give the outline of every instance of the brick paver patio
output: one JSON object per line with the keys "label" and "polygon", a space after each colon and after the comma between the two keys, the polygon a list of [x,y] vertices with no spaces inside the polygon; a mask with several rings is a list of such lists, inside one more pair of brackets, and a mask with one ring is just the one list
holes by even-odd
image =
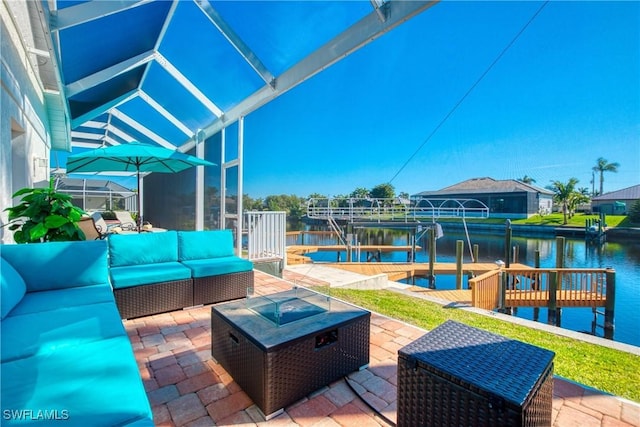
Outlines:
{"label": "brick paver patio", "polygon": [[[319,426],[387,426],[396,421],[397,350],[423,335],[426,331],[375,313],[371,316],[371,343],[369,368],[349,374],[349,384],[344,380],[339,380],[313,393],[285,409],[284,413],[268,421],[264,421],[257,408],[226,371],[211,358],[210,306],[190,309],[130,320],[124,322],[132,343],[149,399],[152,405],[156,426],[223,426],[228,425]],[[553,426],[640,426],[640,405],[556,377],[554,383]],[[268,294],[291,288],[293,283],[256,271],[256,294]],[[288,277],[293,280],[302,278]]]}

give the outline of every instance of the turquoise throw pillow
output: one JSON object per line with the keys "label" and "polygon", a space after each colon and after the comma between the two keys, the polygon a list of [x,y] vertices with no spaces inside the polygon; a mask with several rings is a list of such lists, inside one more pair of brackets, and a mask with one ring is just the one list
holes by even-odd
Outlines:
{"label": "turquoise throw pillow", "polygon": [[9,313],[23,298],[26,292],[26,285],[20,274],[16,271],[12,265],[7,262],[4,258],[0,258],[1,262],[0,266],[1,286],[1,293],[0,297],[1,309],[1,318],[4,319]]}

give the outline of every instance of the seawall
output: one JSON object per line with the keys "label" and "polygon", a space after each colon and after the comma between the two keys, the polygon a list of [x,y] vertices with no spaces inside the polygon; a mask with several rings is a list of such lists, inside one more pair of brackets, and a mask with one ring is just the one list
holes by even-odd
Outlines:
{"label": "seawall", "polygon": [[[555,236],[574,237],[585,238],[585,229],[580,227],[563,227],[532,225],[522,225],[512,224],[512,235],[517,236],[528,236],[533,237],[537,236],[544,237]],[[608,228],[605,232],[608,241],[640,239],[640,228],[622,227]],[[491,234],[505,234],[506,225],[474,223],[467,223],[467,229],[472,230],[475,232]],[[457,222],[443,222],[441,224],[444,230],[464,230],[464,224]]]}

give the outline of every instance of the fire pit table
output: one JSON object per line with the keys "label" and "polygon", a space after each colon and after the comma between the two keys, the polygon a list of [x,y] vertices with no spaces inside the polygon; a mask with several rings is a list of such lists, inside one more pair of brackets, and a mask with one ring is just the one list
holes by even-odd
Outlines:
{"label": "fire pit table", "polygon": [[212,341],[212,355],[226,370],[261,410],[267,420],[283,412],[284,407],[349,373],[367,366],[369,362],[370,312],[304,288],[298,287],[288,291],[212,305],[211,329]]}

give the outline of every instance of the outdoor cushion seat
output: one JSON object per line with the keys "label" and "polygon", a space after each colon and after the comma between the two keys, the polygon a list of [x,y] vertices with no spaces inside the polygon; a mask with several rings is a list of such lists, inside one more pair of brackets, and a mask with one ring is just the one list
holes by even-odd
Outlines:
{"label": "outdoor cushion seat", "polygon": [[160,233],[113,234],[108,240],[109,248],[110,275],[117,306],[122,318],[127,319],[181,309],[187,307],[193,306],[193,289],[191,271],[178,261],[177,231],[167,231]]}
{"label": "outdoor cushion seat", "polygon": [[0,252],[0,273],[2,316],[0,326],[1,366],[0,387],[3,415],[2,425],[48,425],[60,423],[71,426],[126,426],[153,426],[153,417],[129,338],[120,319],[108,279],[107,242],[102,240],[71,242],[52,242],[20,245],[14,244],[2,245]]}
{"label": "outdoor cushion seat", "polygon": [[227,256],[225,257],[197,260],[182,261],[183,264],[191,269],[192,277],[197,278],[229,274],[250,271],[253,269],[253,265],[251,261],[234,256]]}
{"label": "outdoor cushion seat", "polygon": [[47,355],[68,348],[75,348],[88,342],[92,342],[125,334],[124,328],[118,317],[114,318],[114,302],[112,297],[111,302],[96,304],[76,306],[71,306],[48,311],[43,314],[36,313],[16,315],[12,312],[10,316],[3,320],[2,333],[0,340],[2,348],[1,357],[2,362],[38,355]]}
{"label": "outdoor cushion seat", "polygon": [[193,280],[193,303],[197,305],[202,304],[211,304],[244,297],[247,295],[247,289],[253,287],[254,275],[252,262],[235,255],[232,230],[210,230],[206,231],[178,231],[178,243],[179,261],[192,270]]}
{"label": "outdoor cushion seat", "polygon": [[110,270],[112,284],[114,289],[119,289],[136,286],[165,282],[190,279],[191,275],[191,271],[179,262],[165,262],[152,264],[117,267],[112,267]]}
{"label": "outdoor cushion seat", "polygon": [[34,313],[41,313],[54,310],[63,309],[67,307],[87,305],[102,303],[114,303],[113,293],[110,287],[103,284],[50,291],[31,292],[25,295],[21,303],[10,312],[12,316]]}
{"label": "outdoor cushion seat", "polygon": [[[23,410],[28,409],[39,410],[57,411],[58,420],[54,423],[61,425],[86,426],[119,426],[131,424],[153,426],[152,418],[147,396],[140,380],[139,372],[127,334],[116,337],[82,344],[78,346],[58,349],[53,352],[7,362],[2,364],[2,410]],[[24,425],[24,421],[3,419],[3,425]],[[111,320],[120,323],[114,305]],[[54,421],[37,421],[33,425],[49,425]]]}

